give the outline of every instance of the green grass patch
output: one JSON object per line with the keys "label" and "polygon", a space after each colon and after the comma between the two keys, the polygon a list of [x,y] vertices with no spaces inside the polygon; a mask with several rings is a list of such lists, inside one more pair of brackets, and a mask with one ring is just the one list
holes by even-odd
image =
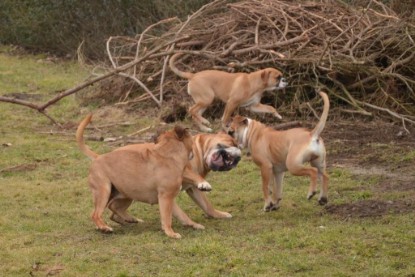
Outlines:
{"label": "green grass patch", "polygon": [[[42,276],[55,274],[60,276],[408,276],[415,273],[413,244],[415,240],[413,213],[388,214],[380,217],[347,219],[329,213],[313,199],[307,202],[306,197],[309,180],[287,174],[284,183],[284,198],[278,211],[264,214],[259,169],[245,156],[236,169],[225,173],[214,172],[207,176],[214,189],[207,195],[216,208],[232,213],[233,219],[219,220],[206,218],[184,192],[179,195],[177,201],[193,220],[205,226],[206,230],[195,230],[181,226],[175,219],[173,228],[184,237],[180,240],[169,239],[161,230],[158,206],[135,202],[130,209],[130,213],[146,221],[135,225],[121,226],[109,221],[107,212],[104,217],[116,231],[110,236],[96,232],[90,218],[92,198],[86,182],[90,161],[79,152],[73,137],[46,134],[39,132],[52,128],[49,121],[41,115],[26,108],[0,102],[0,145],[11,142],[11,146],[0,146],[0,246],[0,276]],[[1,94],[19,91],[49,95],[72,86],[86,77],[87,73],[72,63],[48,64],[37,62],[38,57],[27,56],[17,57],[0,54],[0,82]],[[379,178],[359,179],[344,168],[330,168],[329,202],[332,206],[379,198],[396,201],[405,196],[401,193],[380,195],[372,190]],[[51,108],[54,115],[59,115],[62,122],[68,121],[77,122],[83,115],[72,97]],[[125,135],[157,122],[157,118],[139,118],[135,125],[112,128],[113,135]],[[111,148],[103,142],[88,143],[96,152],[103,153]],[[413,159],[413,154],[408,153],[408,158]]]}

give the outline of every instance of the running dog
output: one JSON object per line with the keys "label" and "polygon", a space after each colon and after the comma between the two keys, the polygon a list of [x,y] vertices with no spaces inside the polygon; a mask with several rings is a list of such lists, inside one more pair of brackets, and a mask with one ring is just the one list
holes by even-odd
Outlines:
{"label": "running dog", "polygon": [[195,103],[189,110],[190,115],[201,131],[211,132],[210,123],[207,119],[202,116],[203,112],[211,105],[215,98],[218,98],[225,103],[225,109],[221,120],[223,129],[225,129],[233,113],[237,107],[245,107],[254,112],[263,113],[270,113],[280,119],[282,118],[274,107],[260,103],[261,98],[264,91],[273,90],[277,88],[285,88],[287,84],[280,71],[274,68],[268,68],[249,73],[231,73],[215,70],[206,70],[194,73],[180,71],[175,65],[176,59],[183,54],[177,53],[170,58],[169,63],[170,68],[176,75],[189,80],[188,87],[188,93],[193,99]]}

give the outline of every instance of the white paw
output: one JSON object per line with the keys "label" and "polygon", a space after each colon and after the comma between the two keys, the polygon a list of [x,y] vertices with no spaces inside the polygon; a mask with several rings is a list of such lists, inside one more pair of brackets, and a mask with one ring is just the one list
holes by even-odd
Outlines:
{"label": "white paw", "polygon": [[201,120],[202,124],[203,124],[207,126],[211,126],[211,124],[208,120],[204,119]]}
{"label": "white paw", "polygon": [[211,191],[212,189],[211,185],[206,181],[203,182],[198,184],[197,187],[199,190],[204,191]]}
{"label": "white paw", "polygon": [[231,214],[226,212],[222,212],[222,218],[232,218],[232,215]]}
{"label": "white paw", "polygon": [[214,131],[210,128],[205,126],[200,126],[200,130],[203,132],[210,133]]}
{"label": "white paw", "polygon": [[193,223],[195,224],[191,225],[192,228],[202,230],[206,228],[202,225],[197,223]]}

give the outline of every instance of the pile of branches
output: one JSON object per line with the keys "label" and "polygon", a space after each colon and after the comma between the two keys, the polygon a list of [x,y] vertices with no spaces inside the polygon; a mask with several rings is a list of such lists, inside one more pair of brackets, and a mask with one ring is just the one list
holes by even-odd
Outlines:
{"label": "pile of branches", "polygon": [[[333,107],[344,112],[371,116],[375,114],[402,121],[404,128],[406,123],[415,124],[415,22],[413,18],[402,18],[378,0],[366,0],[366,6],[354,7],[338,0],[316,2],[306,1],[258,0],[236,1],[216,0],[204,6],[183,22],[177,18],[166,19],[150,26],[135,37],[118,36],[109,38],[106,47],[109,63],[97,77],[61,93],[40,106],[19,100],[0,97],[0,101],[10,102],[27,106],[47,115],[46,108],[63,98],[100,81],[102,92],[99,98],[117,99],[118,105],[136,106],[143,101],[153,101],[158,107],[173,106],[170,99],[192,102],[186,91],[186,81],[173,74],[168,67],[168,60],[175,52],[185,52],[177,64],[183,70],[193,72],[211,68],[232,72],[250,72],[267,67],[275,67],[282,71],[289,82],[285,93],[277,93],[265,99],[282,111],[299,111],[305,106],[313,111],[309,102],[317,98],[314,90],[321,89],[328,91]],[[170,105],[164,105],[168,100]]]}
{"label": "pile of branches", "polygon": [[367,115],[371,115],[375,112],[399,119],[405,122],[415,123],[414,108],[415,96],[415,24],[409,20],[401,18],[385,5],[375,0],[368,1],[366,7],[353,7],[341,1],[308,2],[304,1],[252,0],[231,3],[219,0],[206,5],[183,22],[175,18],[161,21],[149,27],[141,34],[136,37],[111,37],[107,42],[107,51],[112,67],[116,69],[140,61],[128,69],[118,73],[140,87],[143,94],[130,98],[131,88],[119,99],[123,102],[136,103],[150,98],[159,106],[163,106],[164,96],[170,92],[181,97],[185,94],[186,81],[181,82],[167,67],[169,56],[176,52],[184,52],[188,54],[182,60],[181,68],[188,71],[198,71],[211,68],[233,72],[248,72],[267,67],[276,67],[283,71],[290,84],[285,94],[277,94],[279,109],[286,107],[293,109],[313,99],[315,95],[314,90],[320,88],[329,92],[332,100],[342,111]]}

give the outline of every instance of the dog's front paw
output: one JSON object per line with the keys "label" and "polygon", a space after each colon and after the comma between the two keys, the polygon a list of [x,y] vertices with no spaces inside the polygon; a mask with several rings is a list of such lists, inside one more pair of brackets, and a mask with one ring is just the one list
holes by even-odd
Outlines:
{"label": "dog's front paw", "polygon": [[125,225],[127,223],[136,223],[140,222],[140,223],[144,222],[143,220],[135,218],[135,217],[128,215],[124,217],[122,217],[113,213],[110,217],[111,220],[118,223],[122,225]]}
{"label": "dog's front paw", "polygon": [[171,238],[177,239],[181,239],[181,235],[179,233],[171,232],[167,233],[166,231],[166,235]]}
{"label": "dog's front paw", "polygon": [[281,120],[282,118],[282,117],[279,113],[276,113],[273,115],[277,118]]}
{"label": "dog's front paw", "polygon": [[192,228],[201,230],[206,228],[202,225],[197,223],[193,223],[191,226]]}
{"label": "dog's front paw", "polygon": [[204,191],[211,191],[212,189],[211,185],[206,181],[203,182],[198,184],[197,187],[199,190]]}
{"label": "dog's front paw", "polygon": [[144,221],[144,220],[132,217],[128,218],[127,218],[124,220],[128,223],[135,223],[133,224],[138,223],[143,223]]}
{"label": "dog's front paw", "polygon": [[213,132],[213,129],[210,128],[205,126],[200,126],[200,128],[202,132],[211,133]]}
{"label": "dog's front paw", "polygon": [[274,211],[278,209],[279,209],[279,205],[275,203],[271,202],[267,203],[265,203],[264,207],[264,211],[267,212]]}
{"label": "dog's front paw", "polygon": [[103,226],[98,228],[97,229],[103,233],[108,233],[106,234],[113,233],[113,229],[111,227],[107,226]]}
{"label": "dog's front paw", "polygon": [[232,218],[232,215],[230,213],[222,211],[215,210],[215,214],[212,216],[215,218]]}

